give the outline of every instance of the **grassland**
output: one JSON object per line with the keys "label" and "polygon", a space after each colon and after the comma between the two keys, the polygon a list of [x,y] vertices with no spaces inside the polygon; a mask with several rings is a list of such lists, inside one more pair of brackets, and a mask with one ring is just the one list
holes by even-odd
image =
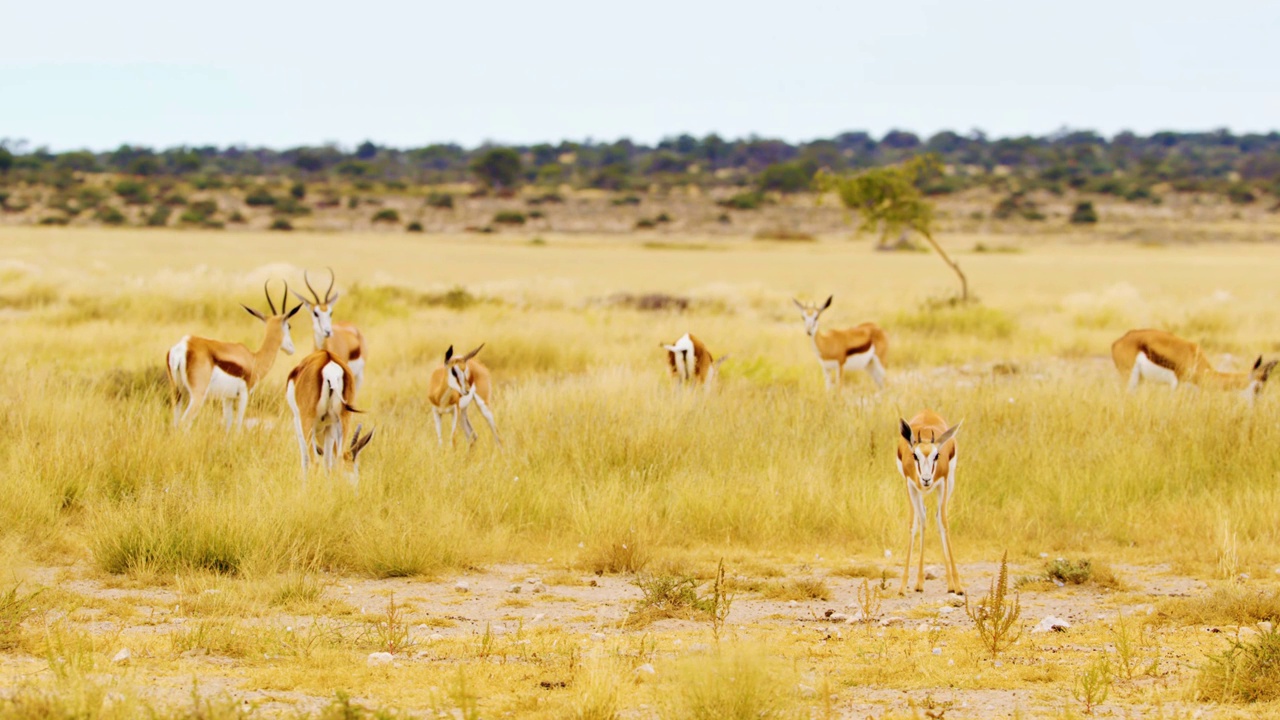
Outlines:
{"label": "grassland", "polygon": [[[1072,690],[1117,645],[1118,617],[1135,615],[1143,671],[1111,674],[1107,712],[1170,717],[1208,709],[1224,716],[1276,713],[1280,704],[1214,707],[1201,669],[1227,645],[1204,626],[1235,632],[1274,615],[1280,498],[1280,399],[1274,387],[1250,408],[1231,396],[1150,388],[1126,397],[1107,357],[1109,343],[1132,326],[1162,326],[1199,340],[1221,366],[1241,369],[1259,354],[1280,354],[1274,244],[1151,245],[1101,242],[1086,234],[998,238],[1004,252],[971,252],[987,235],[957,231],[946,235],[981,303],[954,307],[946,268],[926,253],[874,253],[866,242],[770,243],[722,236],[676,235],[657,245],[634,236],[530,235],[295,234],[8,228],[0,230],[0,470],[0,569],[16,590],[10,643],[0,646],[10,716],[130,717],[148,706],[204,717],[325,710],[334,690],[348,690],[361,705],[474,716],[595,717],[772,717],[1085,712]],[[261,282],[328,265],[336,268],[345,297],[337,314],[360,323],[371,349],[360,405],[379,434],[363,459],[359,490],[315,473],[304,491],[283,398],[284,356],[249,404],[253,428],[228,438],[212,407],[189,434],[172,432],[160,359],[188,332],[257,345],[262,327],[236,305],[261,305]],[[1041,574],[1046,557],[1089,558],[1115,567],[1119,582],[1060,587],[1044,580],[1025,583],[1026,625],[1048,612],[1072,615],[1070,635],[1030,635],[993,661],[934,579],[922,598],[893,596],[906,534],[906,499],[892,462],[896,420],[925,405],[965,424],[951,532],[969,591],[983,594],[1005,549],[1018,576]],[[508,447],[438,448],[425,400],[427,374],[448,347],[480,344],[496,379],[495,415]],[[867,377],[849,377],[841,393],[826,393],[791,297],[836,297],[826,325],[876,319],[890,334],[890,387],[876,394]],[[628,621],[644,595],[633,579],[689,577],[700,595],[722,557],[738,596],[718,641],[701,600],[647,627]],[[684,393],[671,388],[658,343],[691,330],[731,359],[713,393]],[[863,578],[890,591],[870,624],[830,623],[825,610],[851,614]],[[686,312],[642,312],[626,298],[651,292],[688,299]],[[1206,612],[1187,604],[1210,591],[1226,594]],[[1224,220],[1195,230],[1235,236],[1239,224]],[[369,667],[366,655],[390,647],[393,664]],[[305,353],[310,330],[295,322],[294,340]],[[936,535],[929,533],[928,562],[938,562]],[[113,665],[120,646],[134,657]]]}

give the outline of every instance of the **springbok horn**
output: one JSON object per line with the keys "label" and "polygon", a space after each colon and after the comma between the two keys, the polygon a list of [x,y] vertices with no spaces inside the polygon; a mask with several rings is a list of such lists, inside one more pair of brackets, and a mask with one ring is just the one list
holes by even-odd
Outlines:
{"label": "springbok horn", "polygon": [[304,268],[304,281],[308,290],[310,291],[312,295],[316,305],[322,304],[318,294],[310,284],[307,271]]}
{"label": "springbok horn", "polygon": [[284,282],[284,288],[282,292],[282,299],[280,307],[280,313],[284,314],[287,309],[288,305],[288,297],[289,291],[287,281],[286,279]]}
{"label": "springbok horn", "polygon": [[336,277],[331,267],[326,267],[331,277],[331,281],[329,286],[325,293],[325,297],[324,301],[326,304],[330,302],[331,296],[332,291],[336,281]]}
{"label": "springbok horn", "polygon": [[277,313],[269,292],[269,279],[264,281],[264,295],[265,295],[271,311],[271,315],[276,315]]}

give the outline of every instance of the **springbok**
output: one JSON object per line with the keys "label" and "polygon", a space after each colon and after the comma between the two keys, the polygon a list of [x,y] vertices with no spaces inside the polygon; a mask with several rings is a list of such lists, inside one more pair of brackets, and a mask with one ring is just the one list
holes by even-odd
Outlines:
{"label": "springbok", "polygon": [[[242,427],[248,398],[254,387],[270,372],[279,350],[292,356],[294,348],[288,320],[301,309],[299,305],[286,312],[288,289],[286,280],[280,311],[276,310],[265,281],[264,290],[271,314],[267,316],[242,304],[245,310],[265,323],[264,340],[256,352],[250,351],[244,344],[223,342],[190,335],[184,337],[167,352],[166,365],[172,395],[175,427],[190,423],[208,396],[223,402],[225,427],[231,430],[234,404],[236,428]],[[184,397],[190,399],[184,412],[181,407]]]}
{"label": "springbok", "polygon": [[447,412],[453,412],[453,427],[451,433],[451,443],[455,441],[460,418],[464,432],[473,446],[478,437],[467,416],[467,407],[474,402],[490,426],[497,444],[502,446],[493,415],[489,406],[491,391],[490,371],[479,361],[474,358],[483,347],[484,343],[462,357],[454,357],[452,344],[446,351],[443,365],[434,369],[429,378],[429,400],[431,404],[439,443],[443,446],[441,416]]}
{"label": "springbok", "polygon": [[672,376],[682,385],[695,384],[710,386],[717,378],[720,365],[728,359],[728,354],[716,360],[703,343],[690,333],[686,333],[673,344],[659,343],[667,352],[667,358]]}
{"label": "springbok", "polygon": [[1251,401],[1260,393],[1278,361],[1264,362],[1260,355],[1249,371],[1241,373],[1223,373],[1214,368],[1198,344],[1161,330],[1141,329],[1130,331],[1113,343],[1111,348],[1113,360],[1118,371],[1129,380],[1128,387],[1132,392],[1143,380],[1167,384],[1176,389],[1180,381],[1212,389],[1241,392],[1242,396]]}
{"label": "springbok", "polygon": [[844,369],[866,370],[878,387],[883,388],[885,384],[885,369],[883,364],[887,351],[887,335],[875,323],[865,322],[851,328],[819,331],[818,326],[819,316],[832,305],[833,296],[829,296],[823,305],[803,303],[793,297],[793,302],[800,309],[807,334],[812,338],[827,389],[832,386],[831,374],[834,370],[836,389],[842,386]]}
{"label": "springbok", "polygon": [[366,361],[366,350],[361,332],[354,323],[342,321],[335,322],[332,317],[333,310],[339,300],[340,294],[333,291],[336,278],[331,267],[327,269],[332,279],[322,299],[309,282],[308,272],[304,269],[304,282],[312,297],[311,301],[294,291],[294,296],[304,304],[311,315],[314,344],[316,350],[324,349],[330,351],[349,367],[354,376],[354,382],[356,391],[362,385],[363,373]]}
{"label": "springbok", "polygon": [[897,447],[897,468],[905,481],[911,507],[910,537],[899,594],[904,594],[909,577],[912,550],[918,534],[920,543],[919,568],[914,590],[922,593],[924,577],[924,543],[926,516],[925,496],[938,487],[937,518],[946,569],[948,592],[962,595],[964,591],[953,556],[949,540],[948,503],[955,489],[955,481],[958,447],[955,435],[962,423],[947,427],[945,419],[930,410],[924,410],[908,421],[900,419],[900,437]]}
{"label": "springbok", "polygon": [[360,412],[350,405],[354,398],[354,379],[352,371],[338,356],[328,350],[320,349],[307,356],[290,373],[286,387],[286,401],[294,416],[294,423],[301,459],[303,483],[306,483],[311,448],[324,459],[327,471],[331,473],[339,459],[346,465],[348,476],[353,486],[359,485],[359,455],[372,439],[373,431],[361,436],[362,426],[357,426],[348,446],[347,440],[351,414]]}

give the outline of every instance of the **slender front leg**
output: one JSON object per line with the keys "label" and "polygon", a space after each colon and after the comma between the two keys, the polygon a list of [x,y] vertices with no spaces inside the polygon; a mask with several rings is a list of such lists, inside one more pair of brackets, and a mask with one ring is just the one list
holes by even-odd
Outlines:
{"label": "slender front leg", "polygon": [[231,432],[233,421],[233,410],[232,399],[224,399],[222,402],[224,419],[223,417],[224,430],[227,432]]}
{"label": "slender front leg", "polygon": [[493,415],[488,405],[483,399],[476,395],[474,399],[482,415],[485,419],[490,427],[497,445],[501,447],[502,443],[496,428],[496,423]]}
{"label": "slender front leg", "polygon": [[825,361],[820,360],[820,367],[822,371],[824,380],[824,385],[827,390],[831,390],[832,384],[831,375]]}
{"label": "slender front leg", "polygon": [[917,505],[915,515],[919,520],[918,524],[920,540],[920,551],[916,584],[914,588],[915,592],[923,592],[924,580],[925,542],[927,518],[927,514],[925,500],[923,493],[917,493],[916,500]]}
{"label": "slender front leg", "polygon": [[174,393],[173,402],[173,427],[178,429],[182,415],[182,403],[183,397],[181,392]]}
{"label": "slender front leg", "polygon": [[451,434],[451,446],[456,446],[456,433],[458,428],[459,418],[462,409],[456,404],[452,407],[453,415],[453,420]]}
{"label": "slender front leg", "polygon": [[195,389],[193,388],[191,392],[189,403],[181,418],[181,424],[185,427],[189,427],[196,413],[197,414],[205,399],[206,393],[206,388]]}
{"label": "slender front leg", "polygon": [[910,572],[912,554],[918,530],[921,526],[920,519],[917,514],[916,492],[908,480],[907,487],[909,500],[911,519],[909,530],[909,542],[904,564],[904,568],[899,591],[899,595],[905,594]]}
{"label": "slender front leg", "polygon": [[954,559],[949,541],[949,530],[948,509],[949,499],[954,489],[954,477],[948,477],[946,482],[940,490],[944,493],[939,498],[938,520],[939,528],[944,555],[944,560],[947,564],[948,586],[948,592],[960,595],[964,595],[964,589]]}
{"label": "slender front leg", "polygon": [[474,447],[475,442],[478,440],[478,435],[474,428],[470,422],[468,413],[466,408],[460,409],[461,419],[461,423],[465,437],[468,442],[470,447]]}
{"label": "slender front leg", "polygon": [[249,395],[247,390],[239,394],[238,398],[238,402],[236,422],[236,428],[239,430],[243,429],[243,425],[244,417],[246,412]]}
{"label": "slender front leg", "polygon": [[442,447],[443,445],[441,413],[441,409],[433,407],[432,410],[432,414],[438,439],[438,445]]}
{"label": "slender front leg", "polygon": [[835,372],[836,380],[836,387],[838,391],[843,389],[843,381],[844,361],[837,361]]}

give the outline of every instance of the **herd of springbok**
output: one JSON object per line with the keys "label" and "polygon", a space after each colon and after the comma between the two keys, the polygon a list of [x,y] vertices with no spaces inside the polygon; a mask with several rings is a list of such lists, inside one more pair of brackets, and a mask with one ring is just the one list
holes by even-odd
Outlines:
{"label": "herd of springbok", "polygon": [[[358,457],[374,436],[360,425],[350,432],[355,397],[363,379],[367,355],[362,333],[353,323],[332,320],[339,294],[333,292],[335,278],[330,268],[330,284],[323,297],[313,289],[305,271],[304,282],[312,298],[292,293],[301,302],[289,309],[287,280],[278,309],[264,283],[269,316],[244,305],[245,310],[265,323],[264,339],[256,352],[242,345],[187,335],[169,350],[166,363],[172,394],[175,427],[188,425],[207,398],[222,401],[226,429],[242,426],[249,393],[270,372],[278,352],[294,354],[289,322],[304,306],[311,315],[315,349],[288,374],[285,399],[293,415],[304,484],[312,451],[322,458],[329,473],[341,463],[353,484],[358,482]],[[951,552],[947,508],[955,489],[959,422],[953,425],[928,408],[909,420],[900,419],[895,461],[907,488],[911,515],[909,543],[899,593],[904,592],[909,579],[911,559],[918,537],[920,556],[914,591],[923,591],[924,563],[925,496],[938,489],[936,516],[943,551],[948,592],[962,594],[964,590]],[[1131,330],[1112,344],[1112,359],[1132,391],[1144,380],[1177,387],[1179,383],[1239,392],[1250,401],[1259,394],[1278,361],[1257,360],[1248,372],[1232,373],[1216,371],[1197,344],[1162,330]],[[476,357],[484,344],[461,356],[451,346],[429,376],[428,397],[439,444],[443,444],[442,415],[452,416],[451,442],[460,424],[469,442],[474,443],[478,437],[466,413],[473,403],[489,425],[497,445],[501,444],[491,405],[491,373]],[[819,330],[819,317],[832,306],[833,296],[820,305],[792,300],[799,309],[828,388],[842,386],[844,370],[865,370],[879,389],[886,383],[887,333],[870,321],[849,328]],[[682,385],[711,387],[726,356],[716,359],[698,337],[687,333],[671,344],[663,343],[672,377]]]}

